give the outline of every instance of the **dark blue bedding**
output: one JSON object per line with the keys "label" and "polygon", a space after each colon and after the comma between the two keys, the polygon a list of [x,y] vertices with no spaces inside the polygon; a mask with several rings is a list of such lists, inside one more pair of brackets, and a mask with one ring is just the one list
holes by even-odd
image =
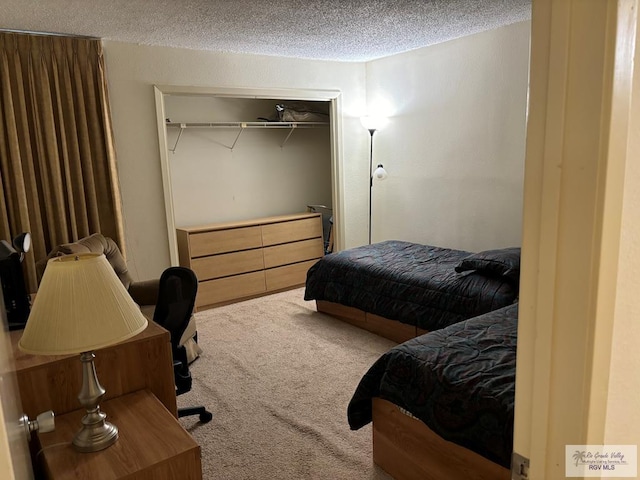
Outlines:
{"label": "dark blue bedding", "polygon": [[393,348],[379,359],[362,378],[348,406],[348,421],[353,430],[359,429],[371,421],[372,397],[379,397],[394,403],[422,421],[432,430],[446,440],[459,444],[505,467],[510,468],[513,438],[515,375],[518,303],[415,338]]}
{"label": "dark blue bedding", "polygon": [[432,331],[513,303],[518,296],[518,285],[507,277],[472,271],[457,273],[454,268],[471,252],[443,248],[401,241],[391,240],[375,244],[359,247],[327,255],[310,268],[307,275],[305,294],[305,300],[323,300],[348,306]]}

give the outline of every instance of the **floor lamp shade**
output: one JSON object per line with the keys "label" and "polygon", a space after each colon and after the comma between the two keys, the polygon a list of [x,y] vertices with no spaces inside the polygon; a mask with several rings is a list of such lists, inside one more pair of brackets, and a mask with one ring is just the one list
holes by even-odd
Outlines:
{"label": "floor lamp shade", "polygon": [[147,321],[117,276],[103,254],[80,254],[53,258],[48,262],[22,337],[19,342],[19,347],[27,353],[45,355],[69,354],[87,352],[111,345],[127,339],[143,331],[147,325]]}
{"label": "floor lamp shade", "polygon": [[360,118],[361,123],[364,128],[370,131],[373,130],[375,131],[384,128],[388,122],[388,118],[380,116],[368,115],[369,116],[364,116]]}

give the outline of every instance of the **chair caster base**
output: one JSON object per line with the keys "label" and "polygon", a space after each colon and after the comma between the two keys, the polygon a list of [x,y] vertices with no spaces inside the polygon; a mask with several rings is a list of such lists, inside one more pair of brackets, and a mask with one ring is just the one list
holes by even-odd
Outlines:
{"label": "chair caster base", "polygon": [[199,415],[199,419],[201,423],[207,423],[212,420],[213,416],[213,414],[209,412],[204,412]]}

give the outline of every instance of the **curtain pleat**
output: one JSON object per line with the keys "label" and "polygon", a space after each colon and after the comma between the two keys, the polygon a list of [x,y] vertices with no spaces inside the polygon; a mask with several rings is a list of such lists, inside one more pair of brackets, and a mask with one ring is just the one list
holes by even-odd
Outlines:
{"label": "curtain pleat", "polygon": [[99,232],[114,239],[121,249],[125,251],[123,221],[103,54],[100,41],[56,36],[35,35],[0,32],[0,238],[9,241],[21,232],[28,231],[32,236],[32,249],[25,258],[25,270],[29,291],[37,289],[35,262],[45,257],[53,247]]}

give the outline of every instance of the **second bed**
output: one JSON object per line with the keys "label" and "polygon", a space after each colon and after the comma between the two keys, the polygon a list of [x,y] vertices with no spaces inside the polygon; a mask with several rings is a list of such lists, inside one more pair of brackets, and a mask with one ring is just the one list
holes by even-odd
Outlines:
{"label": "second bed", "polygon": [[318,310],[394,340],[400,342],[497,309],[511,304],[518,298],[520,249],[515,247],[491,250],[476,253],[402,241],[391,240],[326,255],[308,270],[304,299],[315,300]]}
{"label": "second bed", "polygon": [[362,378],[348,406],[348,421],[352,429],[358,429],[373,420],[373,453],[375,462],[397,479],[495,480],[508,478],[513,445],[513,434],[518,305],[514,304],[413,339],[395,347],[380,357]]}

